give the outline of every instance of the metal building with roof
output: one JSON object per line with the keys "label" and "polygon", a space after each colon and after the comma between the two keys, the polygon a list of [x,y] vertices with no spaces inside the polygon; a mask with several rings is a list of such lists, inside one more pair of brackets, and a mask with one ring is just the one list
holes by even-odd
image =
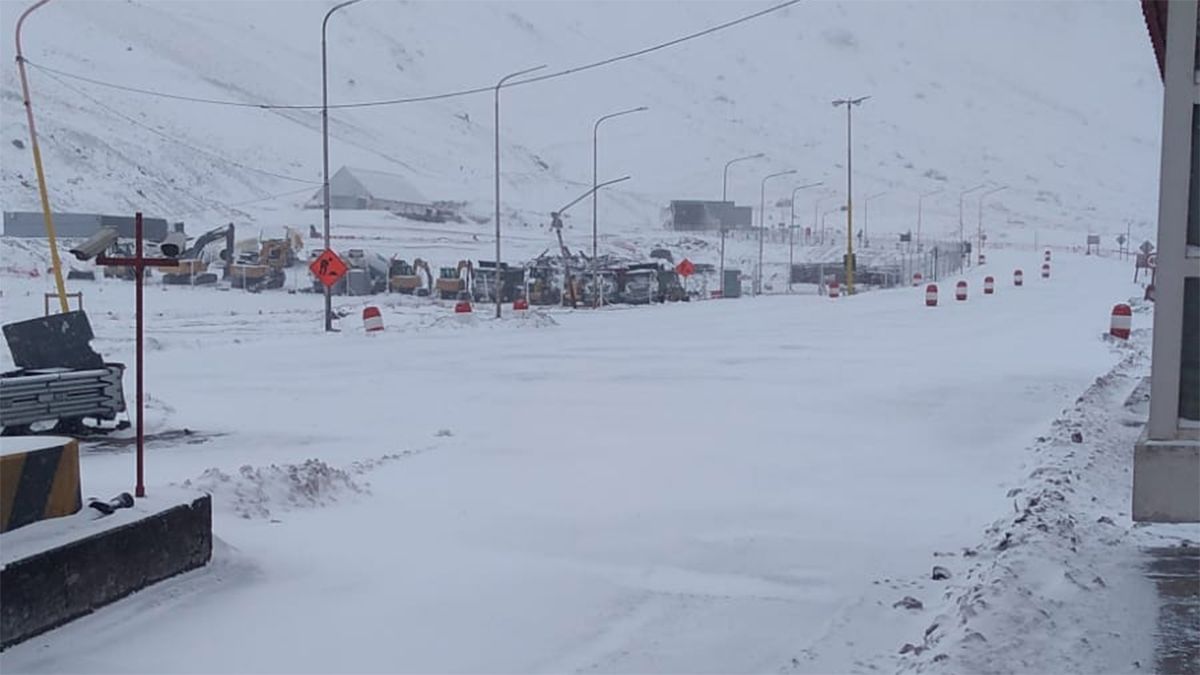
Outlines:
{"label": "metal building with roof", "polygon": [[[336,209],[385,210],[404,216],[428,220],[438,219],[439,209],[404,177],[384,172],[343,166],[330,179],[330,207]],[[323,203],[323,194],[320,188],[308,204],[310,208],[320,208]]]}

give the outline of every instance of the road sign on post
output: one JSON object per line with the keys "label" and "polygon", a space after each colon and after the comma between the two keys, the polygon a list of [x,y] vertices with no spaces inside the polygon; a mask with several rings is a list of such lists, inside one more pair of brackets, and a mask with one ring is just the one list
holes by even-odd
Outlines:
{"label": "road sign on post", "polygon": [[331,249],[325,249],[310,265],[310,271],[325,287],[330,288],[346,273],[348,268],[345,262]]}
{"label": "road sign on post", "polygon": [[685,258],[676,267],[676,272],[681,276],[686,278],[694,274],[695,270],[694,264]]}

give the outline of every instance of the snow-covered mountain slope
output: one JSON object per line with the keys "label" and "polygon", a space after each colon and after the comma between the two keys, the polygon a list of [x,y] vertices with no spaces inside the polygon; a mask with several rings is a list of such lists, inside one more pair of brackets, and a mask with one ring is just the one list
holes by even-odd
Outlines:
{"label": "snow-covered mountain slope", "polygon": [[[730,197],[758,206],[760,178],[771,170],[797,168],[796,182],[782,178],[768,186],[769,200],[786,199],[794,185],[816,180],[845,191],[845,114],[829,105],[835,97],[871,95],[854,120],[856,198],[887,192],[870,206],[873,231],[902,231],[914,226],[917,192],[946,188],[925,203],[925,228],[942,235],[958,228],[958,191],[986,181],[1010,187],[985,205],[994,240],[1032,230],[1125,231],[1125,220],[1154,221],[1161,88],[1137,3],[804,2],[728,30],[604,68],[503,91],[503,206],[534,220],[582,192],[591,181],[591,124],[602,114],[645,104],[650,111],[605,123],[600,130],[599,175],[634,177],[601,198],[601,219],[615,229],[657,228],[670,198],[719,198],[723,163],[736,155],[764,151],[769,159],[739,165],[730,172]],[[120,91],[30,68],[53,206],[63,210],[144,211],[187,222],[192,232],[231,217],[264,225],[311,197],[321,178],[320,111],[218,106]],[[337,12],[329,26],[330,98],[333,103],[422,95],[490,85],[507,72],[544,64],[553,72],[681,36],[769,6],[758,2],[397,2],[369,0]],[[239,102],[320,103],[320,26],[329,2],[54,1],[33,15],[23,32],[26,55],[32,63],[91,78],[175,94]],[[435,101],[331,112],[331,163],[402,173],[433,199],[464,200],[473,215],[486,217],[492,207],[492,95],[484,93]],[[4,64],[0,156],[0,200],[6,210],[36,208],[37,199],[11,39],[0,41]],[[2,33],[10,36],[24,3],[0,2]],[[968,223],[975,223],[974,201],[968,201]],[[797,210],[811,218],[811,200]]]}

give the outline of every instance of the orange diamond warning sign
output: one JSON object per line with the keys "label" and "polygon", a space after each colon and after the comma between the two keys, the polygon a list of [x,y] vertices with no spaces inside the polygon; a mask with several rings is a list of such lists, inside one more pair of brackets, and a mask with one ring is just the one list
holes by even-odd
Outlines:
{"label": "orange diamond warning sign", "polygon": [[677,273],[685,278],[691,276],[695,271],[695,266],[691,261],[685,258],[675,268]]}
{"label": "orange diamond warning sign", "polygon": [[327,288],[333,286],[346,272],[348,268],[344,261],[333,250],[327,249],[310,264],[310,271]]}

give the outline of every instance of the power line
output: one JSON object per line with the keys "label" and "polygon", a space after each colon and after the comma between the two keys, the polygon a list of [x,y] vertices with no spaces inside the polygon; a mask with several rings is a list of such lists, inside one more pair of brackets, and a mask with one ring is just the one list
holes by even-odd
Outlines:
{"label": "power line", "polygon": [[[778,4],[693,33],[648,47],[586,64],[543,75],[506,83],[503,88],[514,87],[571,75],[641,56],[722,31],[784,9],[804,0],[786,0]],[[42,71],[104,87],[127,92],[195,103],[274,110],[315,110],[323,108],[317,104],[283,104],[259,103],[199,97],[169,93],[104,81],[51,68],[23,59],[26,64]],[[441,100],[493,91],[494,86],[485,86],[429,95],[328,105],[328,109],[344,109],[386,106]]]}
{"label": "power line", "polygon": [[168,134],[123,113],[91,96],[82,90],[63,81],[54,75],[47,75],[65,88],[87,99],[97,106],[121,118],[134,125],[145,129],[169,141],[190,149],[217,161],[231,166],[284,180],[318,186],[322,183],[277,173],[243,164],[186,142],[174,136]]}
{"label": "power line", "polygon": [[[229,209],[235,209],[240,207],[289,196],[303,193],[307,193],[311,191],[310,186],[296,190],[274,194],[231,204],[218,204],[218,206]],[[177,213],[178,216],[185,216],[200,213],[211,210],[213,211],[220,210],[215,207],[211,205]]]}

